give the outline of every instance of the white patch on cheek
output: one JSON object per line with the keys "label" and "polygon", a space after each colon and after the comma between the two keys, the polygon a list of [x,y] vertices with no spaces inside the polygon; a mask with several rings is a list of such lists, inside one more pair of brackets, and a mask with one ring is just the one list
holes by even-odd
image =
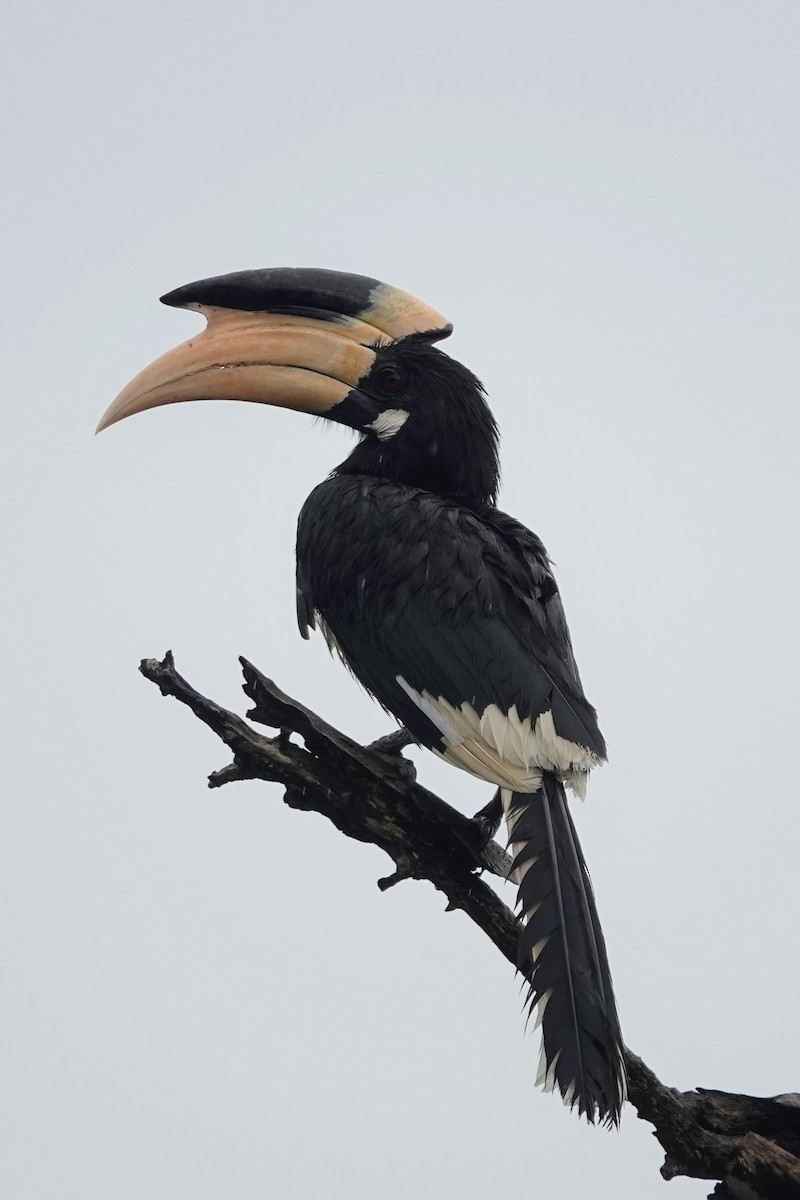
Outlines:
{"label": "white patch on cheek", "polygon": [[379,440],[387,440],[392,437],[403,427],[409,416],[409,411],[400,409],[386,409],[378,415],[376,419],[364,428],[375,433]]}

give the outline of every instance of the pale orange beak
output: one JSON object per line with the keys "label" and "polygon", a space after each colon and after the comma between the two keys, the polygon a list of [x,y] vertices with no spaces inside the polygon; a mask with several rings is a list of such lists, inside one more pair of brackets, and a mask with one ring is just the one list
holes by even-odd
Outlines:
{"label": "pale orange beak", "polygon": [[318,269],[276,269],[239,273],[188,285],[163,298],[165,303],[197,310],[207,319],[207,329],[150,364],[125,387],[108,408],[97,427],[98,432],[132,414],[176,402],[205,399],[236,400],[275,405],[317,415],[326,415],[370,374],[377,346],[412,333],[427,333],[432,341],[447,336],[453,328],[441,315],[407,293],[365,277]]}

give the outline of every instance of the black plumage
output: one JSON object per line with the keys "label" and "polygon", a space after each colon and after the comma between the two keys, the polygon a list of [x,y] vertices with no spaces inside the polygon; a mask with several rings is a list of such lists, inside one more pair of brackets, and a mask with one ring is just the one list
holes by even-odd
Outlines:
{"label": "black plumage", "polygon": [[527,996],[531,1015],[539,1008],[537,1019],[542,1028],[542,1061],[539,1080],[549,1087],[557,1087],[567,1103],[576,1105],[582,1114],[616,1124],[625,1094],[624,1070],[621,1062],[623,1049],[606,950],[589,875],[568,807],[563,783],[547,772],[534,802],[527,795],[515,793],[506,802],[509,839],[516,850],[513,869],[519,881],[519,905],[524,922],[517,952],[521,970],[533,958],[535,974]]}
{"label": "black plumage", "polygon": [[132,414],[186,399],[236,399],[289,407],[351,426],[361,437],[348,459],[312,492],[299,517],[297,550],[298,620],[304,637],[318,623],[358,679],[423,745],[499,788],[510,834],[521,919],[520,963],[532,977],[529,999],[543,1025],[543,1080],[590,1119],[617,1123],[625,1091],[623,1048],[606,953],[589,877],[566,802],[564,784],[583,794],[589,770],[605,759],[605,744],[581,683],[557,585],[540,538],[495,506],[499,479],[496,426],[476,376],[432,345],[453,329],[443,316],[411,295],[371,278],[308,268],[274,268],[203,280],[168,293],[165,303],[196,308],[208,319],[208,329],[147,367],[116,397],[99,424],[102,429]]}
{"label": "black plumage", "polygon": [[[498,477],[495,427],[479,383],[467,370],[421,339],[410,338],[378,351],[374,369],[358,389],[379,403],[409,412],[404,425],[386,441],[369,432],[342,466],[312,492],[299,517],[297,549],[298,619],[304,637],[317,619],[361,683],[424,745],[457,763],[435,705],[442,700],[454,711],[467,703],[479,717],[494,704],[503,716],[515,710],[521,723],[550,712],[557,735],[588,752],[578,760],[600,762],[606,753],[594,710],[584,696],[558,589],[542,542],[522,525],[493,506]],[[558,774],[545,771],[540,789],[522,792],[478,757],[468,769],[503,788],[513,843],[523,926],[520,941],[521,963],[541,941],[530,994],[531,1007],[543,1003],[544,1081],[591,1118],[617,1122],[624,1093],[621,1037],[606,954],[589,878]],[[413,693],[431,698],[427,709],[415,701]],[[393,389],[384,399],[382,379]]]}
{"label": "black plumage", "polygon": [[336,472],[313,491],[300,513],[297,547],[298,620],[304,637],[314,625],[317,612],[356,676],[423,744],[443,753],[446,747],[440,731],[430,732],[430,722],[397,682],[399,675],[416,691],[443,697],[456,708],[467,700],[479,714],[495,703],[506,713],[515,705],[522,719],[553,709],[557,732],[604,757],[605,747],[593,710],[582,694],[559,595],[541,542],[502,513],[477,500],[471,506],[392,480]]}

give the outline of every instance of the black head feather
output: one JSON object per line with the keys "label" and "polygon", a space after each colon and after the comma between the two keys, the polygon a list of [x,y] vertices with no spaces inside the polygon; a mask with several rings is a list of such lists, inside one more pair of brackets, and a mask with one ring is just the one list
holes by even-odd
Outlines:
{"label": "black head feather", "polygon": [[329,413],[332,418],[359,429],[363,436],[358,446],[337,471],[341,474],[363,474],[392,479],[447,497],[494,504],[499,484],[498,429],[488,405],[482,384],[468,369],[433,346],[426,334],[414,334],[389,344],[375,346],[376,361],[368,376],[359,383],[358,391]]}

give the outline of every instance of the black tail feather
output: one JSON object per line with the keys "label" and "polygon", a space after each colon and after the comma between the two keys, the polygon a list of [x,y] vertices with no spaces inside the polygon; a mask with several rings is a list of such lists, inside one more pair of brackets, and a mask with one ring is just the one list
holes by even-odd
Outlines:
{"label": "black tail feather", "polygon": [[537,1024],[542,1025],[542,1056],[538,1081],[550,1089],[557,1087],[566,1103],[591,1120],[617,1125],[626,1091],[623,1045],[604,940],[595,904],[591,882],[567,804],[563,786],[552,774],[545,774],[541,789],[533,794],[504,792],[503,797],[514,856],[513,871],[519,886],[518,901],[523,922],[518,951],[520,968],[533,976],[526,1002],[530,1015],[538,1008]]}

